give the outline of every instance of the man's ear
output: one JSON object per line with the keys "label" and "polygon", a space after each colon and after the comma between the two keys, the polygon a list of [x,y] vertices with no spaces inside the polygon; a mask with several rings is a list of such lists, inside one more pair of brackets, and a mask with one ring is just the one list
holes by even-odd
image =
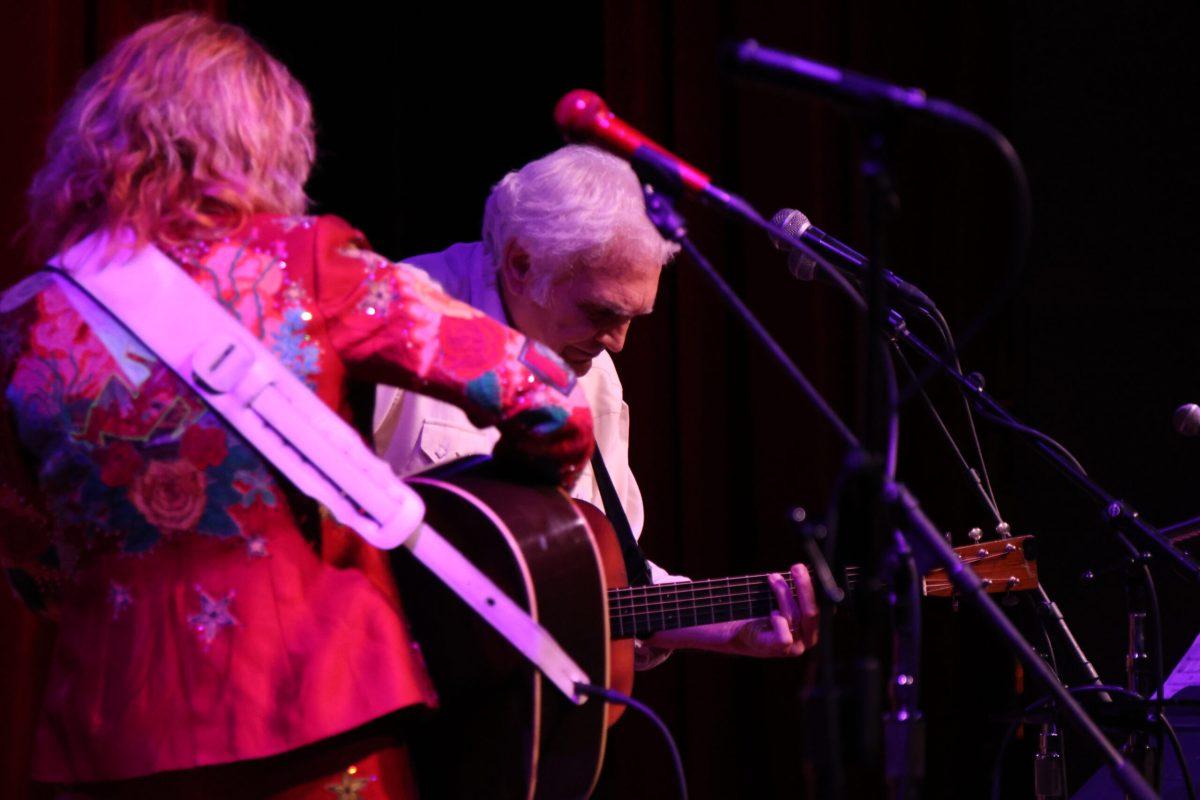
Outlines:
{"label": "man's ear", "polygon": [[515,295],[522,296],[526,294],[530,269],[530,258],[528,254],[515,240],[510,240],[505,247],[499,267],[500,276],[508,290]]}

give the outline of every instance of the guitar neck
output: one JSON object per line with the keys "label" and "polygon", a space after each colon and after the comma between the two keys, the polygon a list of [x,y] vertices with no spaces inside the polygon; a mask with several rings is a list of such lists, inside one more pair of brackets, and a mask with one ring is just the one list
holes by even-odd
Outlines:
{"label": "guitar neck", "polygon": [[[768,616],[776,605],[766,574],[692,581],[612,589],[608,591],[611,636],[616,639],[635,637],[644,638],[656,632],[685,627]],[[783,576],[791,588],[793,581],[789,574]]]}
{"label": "guitar neck", "polygon": [[[765,574],[610,589],[608,593],[611,636],[616,639],[635,637],[644,638],[656,632],[685,627],[768,616],[775,607],[774,596]],[[1038,583],[1033,536],[1022,536],[954,548],[960,560],[974,569],[990,594],[1035,589]],[[922,582],[923,593],[932,596],[952,596],[953,588],[945,572],[939,568],[925,576]],[[852,590],[858,581],[858,567],[846,567],[845,588]],[[783,573],[789,588],[794,588],[790,574]]]}

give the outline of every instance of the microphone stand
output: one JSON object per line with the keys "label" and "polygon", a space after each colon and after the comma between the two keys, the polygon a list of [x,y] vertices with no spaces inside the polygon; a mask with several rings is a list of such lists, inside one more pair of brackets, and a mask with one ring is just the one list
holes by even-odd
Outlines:
{"label": "microphone stand", "polygon": [[[723,300],[838,433],[851,454],[863,452],[858,439],[829,405],[794,362],[688,237],[685,220],[675,209],[673,200],[666,193],[656,191],[648,181],[644,186],[646,211],[650,220],[665,238],[680,244]],[[817,593],[821,611],[821,642],[818,671],[821,684],[819,690],[823,735],[818,762],[818,795],[833,800],[845,796],[845,775],[842,768],[840,741],[829,741],[826,737],[840,730],[839,692],[834,661],[832,610],[843,598],[821,581]],[[832,549],[831,537],[826,537],[824,551],[809,538],[804,548],[806,554],[814,560],[814,572],[819,575],[831,574],[828,562]],[[859,748],[874,749],[872,734],[877,730],[875,713],[867,726],[859,726],[859,735],[867,738],[857,744]],[[662,174],[652,167],[641,164],[641,170],[661,186]],[[878,695],[876,680],[858,693],[873,697]]]}
{"label": "microphone stand", "polygon": [[[1047,720],[1042,723],[1034,760],[1034,793],[1039,800],[1066,796],[1065,760],[1062,754],[1061,733],[1053,720]],[[1097,672],[1075,638],[1059,608],[1050,597],[1040,582],[1036,588],[1039,598],[1030,602],[1045,637],[1045,649],[1035,646],[1041,656],[1061,679],[1062,675],[1055,660],[1046,621],[1054,623],[1063,639],[1067,644],[1078,667],[1088,677],[1088,683],[1097,686],[1103,685]],[[969,484],[982,501],[996,523],[996,531],[1002,539],[1010,537],[1010,526],[1004,521],[997,504],[984,488],[971,464],[967,460],[922,386],[918,390],[937,427],[950,446]],[[899,356],[910,378],[916,383],[921,380],[894,341]],[[1105,703],[1112,699],[1105,693],[1100,693],[1099,698]],[[953,359],[952,349],[948,354],[948,359]],[[955,360],[955,367],[960,368]]]}
{"label": "microphone stand", "polygon": [[[979,381],[970,379],[934,352],[907,329],[902,317],[892,312],[893,333],[928,359],[931,363],[968,390],[977,408],[994,421],[1024,434],[1034,447],[1075,484],[1101,503],[1119,540],[1132,555],[1126,561],[1126,590],[1129,608],[1129,637],[1127,659],[1128,689],[1147,699],[1154,688],[1149,666],[1152,660],[1146,646],[1145,625],[1148,613],[1146,597],[1150,590],[1146,562],[1151,555],[1139,551],[1125,535],[1141,535],[1141,540],[1165,555],[1169,563],[1193,581],[1200,580],[1200,572],[1192,558],[1177,548],[1171,538],[1148,524],[1129,506],[1113,497],[1091,479],[1073,459],[1048,443],[1049,439],[1039,432],[1018,422],[984,391]],[[1156,754],[1145,731],[1133,731],[1123,747],[1124,754],[1146,775],[1157,778],[1162,756],[1161,740]],[[1094,668],[1083,654],[1057,607],[1042,590],[1042,605],[1069,643],[1093,685],[1102,685]],[[1111,700],[1107,693],[1100,693],[1101,700]],[[1155,618],[1154,624],[1161,627],[1161,619]],[[1047,755],[1044,746],[1039,755]]]}
{"label": "microphone stand", "polygon": [[[859,639],[860,652],[855,669],[864,681],[875,680],[884,651],[877,622],[890,605],[892,623],[891,666],[888,679],[890,707],[883,715],[883,777],[893,799],[906,800],[919,794],[924,772],[924,719],[919,707],[920,628],[919,579],[913,554],[902,533],[888,523],[883,493],[887,483],[895,478],[895,461],[883,462],[880,457],[888,443],[889,426],[898,416],[895,372],[886,343],[887,309],[884,278],[886,227],[898,205],[890,170],[890,143],[885,115],[873,114],[860,169],[867,188],[869,256],[864,284],[866,298],[865,381],[865,458],[852,460],[869,471],[863,478],[867,492],[849,499],[864,501],[868,552],[855,554],[880,579],[868,585],[872,590],[866,598],[866,634]],[[864,709],[865,714],[879,715],[878,709]],[[868,770],[874,766],[869,755],[864,765]]]}
{"label": "microphone stand", "polygon": [[[976,574],[958,558],[906,487],[887,477],[881,481],[883,505],[900,528],[907,533],[919,570],[932,563],[942,567],[961,597],[976,605],[990,625],[1001,635],[1028,670],[1046,685],[1070,721],[1102,752],[1118,783],[1133,796],[1146,800],[1156,796],[1147,783],[1112,744],[993,601]],[[862,452],[858,440],[783,350],[688,238],[684,220],[674,209],[671,198],[647,186],[647,214],[664,237],[681,245],[730,307],[853,451]],[[769,223],[746,202],[732,195],[718,205],[807,253],[841,285],[847,283],[820,255],[776,225]],[[679,191],[679,172],[650,148],[640,146],[632,158],[635,168],[662,187]],[[962,378],[973,391],[982,391]],[[937,358],[927,347],[928,357]]]}

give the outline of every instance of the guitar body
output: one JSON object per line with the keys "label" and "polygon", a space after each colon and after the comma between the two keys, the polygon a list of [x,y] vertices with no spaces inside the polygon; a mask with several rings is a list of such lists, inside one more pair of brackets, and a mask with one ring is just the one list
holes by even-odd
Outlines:
{"label": "guitar body", "polygon": [[[601,510],[584,501],[575,500],[576,509],[586,521],[592,533],[600,558],[607,589],[627,587],[628,583],[627,572],[618,537],[610,522]],[[614,638],[610,636],[610,688],[627,695],[632,695],[634,679],[634,641],[630,638]],[[608,724],[612,726],[625,710],[625,705],[611,704],[608,708]]]}
{"label": "guitar body", "polygon": [[[423,796],[441,798],[516,798],[552,800],[587,797],[594,787],[604,756],[608,705],[593,699],[577,707],[544,680],[516,651],[401,548],[392,555],[405,609],[439,694],[440,708],[412,732],[410,743]],[[408,480],[427,505],[426,520],[554,636],[596,684],[608,685],[609,643],[605,580],[587,523],[564,492],[552,488],[524,486],[501,480],[486,458],[474,457],[443,464]]]}
{"label": "guitar body", "polygon": [[[426,503],[426,520],[554,636],[593,681],[630,695],[633,684],[633,636],[698,624],[766,616],[775,605],[765,574],[629,588],[618,538],[601,511],[554,488],[522,486],[499,477],[487,456],[451,461],[407,480]],[[392,557],[406,612],[438,690],[440,705],[409,737],[421,790],[425,797],[567,800],[589,796],[603,762],[607,729],[625,708],[592,700],[579,707],[567,700],[457,597],[399,547]],[[990,593],[1024,591],[1038,586],[1032,537],[1025,536],[955,548],[961,559],[981,575]],[[943,572],[936,570],[925,577],[924,588],[929,595],[949,595],[953,592]]]}

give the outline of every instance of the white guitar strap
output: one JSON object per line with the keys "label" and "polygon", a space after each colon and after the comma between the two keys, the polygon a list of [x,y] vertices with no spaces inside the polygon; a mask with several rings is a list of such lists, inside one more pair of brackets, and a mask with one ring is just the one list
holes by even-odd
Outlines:
{"label": "white guitar strap", "polygon": [[379,549],[391,549],[401,544],[531,662],[570,699],[581,704],[586,698],[575,691],[575,684],[590,679],[550,635],[435,530],[423,522],[424,506],[419,496],[364,444],[356,432],[274,357],[262,343],[156,247],[118,249],[114,258],[106,236],[92,235],[50,263],[51,272],[66,291],[81,294],[117,320],[184,381],[300,490],[326,507],[340,521]]}

